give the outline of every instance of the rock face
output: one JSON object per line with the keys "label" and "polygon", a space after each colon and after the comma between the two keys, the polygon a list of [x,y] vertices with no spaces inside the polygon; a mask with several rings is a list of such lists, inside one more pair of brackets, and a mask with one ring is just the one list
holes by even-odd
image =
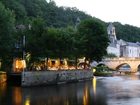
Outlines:
{"label": "rock face", "polygon": [[70,71],[66,70],[62,70],[64,71],[26,71],[22,73],[22,80],[21,85],[24,86],[32,86],[47,85],[58,84],[71,82],[84,80],[89,79],[93,77],[93,72],[90,70],[68,70]]}

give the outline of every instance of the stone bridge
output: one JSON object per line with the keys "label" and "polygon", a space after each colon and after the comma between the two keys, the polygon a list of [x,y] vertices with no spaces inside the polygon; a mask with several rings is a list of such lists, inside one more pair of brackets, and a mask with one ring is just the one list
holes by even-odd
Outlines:
{"label": "stone bridge", "polygon": [[107,66],[112,69],[117,70],[123,65],[126,64],[128,64],[130,67],[131,72],[137,72],[138,70],[138,68],[140,64],[140,58],[105,58],[107,59],[103,59],[101,63],[100,61],[98,65],[101,64],[103,64]]}

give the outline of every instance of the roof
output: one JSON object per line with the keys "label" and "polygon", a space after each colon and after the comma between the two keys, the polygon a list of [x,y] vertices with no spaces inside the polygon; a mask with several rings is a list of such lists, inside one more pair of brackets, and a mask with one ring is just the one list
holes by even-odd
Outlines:
{"label": "roof", "polygon": [[113,24],[111,23],[110,23],[107,28],[108,29],[115,28]]}
{"label": "roof", "polygon": [[140,45],[138,43],[128,42],[127,41],[127,46],[140,47]]}

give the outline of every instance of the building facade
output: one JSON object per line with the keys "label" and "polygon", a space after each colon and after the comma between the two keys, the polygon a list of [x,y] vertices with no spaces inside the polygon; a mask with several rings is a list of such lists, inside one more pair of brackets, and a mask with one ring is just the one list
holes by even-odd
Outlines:
{"label": "building facade", "polygon": [[131,42],[127,42],[121,39],[119,40],[117,40],[115,29],[114,25],[113,25],[111,22],[107,28],[108,37],[110,41],[109,46],[108,45],[107,50],[108,54],[113,54],[117,56],[118,57],[135,57],[139,58],[140,56],[140,43],[138,42],[135,43]]}

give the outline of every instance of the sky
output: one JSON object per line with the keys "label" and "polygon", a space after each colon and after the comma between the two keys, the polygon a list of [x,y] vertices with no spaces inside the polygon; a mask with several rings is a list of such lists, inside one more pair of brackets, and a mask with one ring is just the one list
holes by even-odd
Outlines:
{"label": "sky", "polygon": [[92,16],[100,19],[106,22],[121,22],[123,24],[129,24],[135,26],[140,27],[140,0],[53,0],[55,1],[57,6],[62,6],[75,7],[82,11],[86,12],[86,13],[91,15]]}

